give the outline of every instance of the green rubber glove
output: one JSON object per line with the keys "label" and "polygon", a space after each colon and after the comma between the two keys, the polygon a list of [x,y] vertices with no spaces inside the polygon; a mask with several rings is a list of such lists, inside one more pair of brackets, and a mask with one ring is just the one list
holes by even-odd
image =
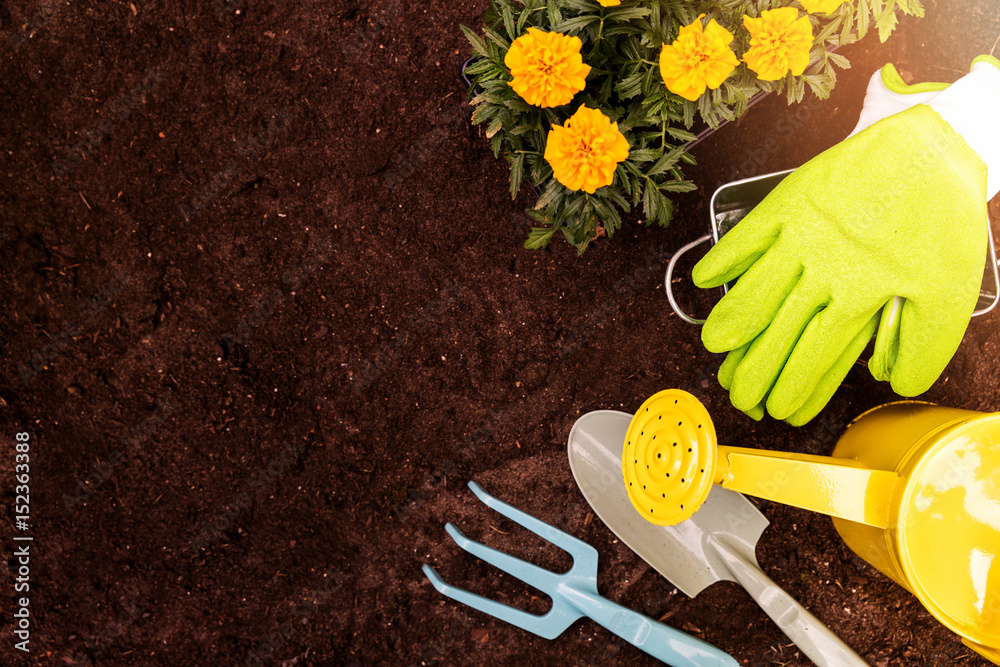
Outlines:
{"label": "green rubber glove", "polygon": [[[858,122],[850,136],[858,133],[878,121],[916,105],[925,103],[949,86],[945,83],[927,82],[911,85],[905,83],[893,64],[889,63],[873,74],[867,88],[862,110]],[[817,390],[806,401],[795,416],[804,423],[823,408],[866,345],[874,325],[874,318],[856,338],[820,383]],[[736,369],[752,343],[748,343],[728,353],[718,373],[718,379],[723,389],[730,390]],[[887,319],[887,326],[882,328],[883,332],[893,331],[893,325],[897,320],[902,301],[897,297],[883,308],[883,318]],[[765,410],[763,401],[745,412],[756,421],[762,420]],[[891,350],[892,338],[881,348],[885,353]]]}
{"label": "green rubber glove", "polygon": [[710,288],[743,276],[711,313],[702,334],[709,351],[735,351],[720,369],[720,383],[730,388],[733,405],[759,418],[764,400],[771,415],[798,425],[810,420],[824,406],[879,325],[879,311],[897,296],[905,300],[898,314],[898,333],[887,334],[880,353],[886,374],[896,392],[913,396],[926,390],[940,374],[960,342],[976,302],[986,250],[986,202],[1000,174],[1000,141],[992,114],[1000,95],[1000,72],[994,59],[977,62],[973,72],[928,102],[882,120],[812,160],[788,177],[695,267],[694,278],[697,285]]}

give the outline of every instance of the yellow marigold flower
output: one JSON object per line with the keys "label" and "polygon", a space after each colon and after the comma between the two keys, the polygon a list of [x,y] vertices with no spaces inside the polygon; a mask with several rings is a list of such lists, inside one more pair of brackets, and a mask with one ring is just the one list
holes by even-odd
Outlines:
{"label": "yellow marigold flower", "polygon": [[701,20],[706,15],[702,14],[691,24],[680,29],[677,39],[670,45],[664,44],[660,56],[660,72],[668,89],[688,100],[696,100],[709,88],[714,89],[719,87],[738,65],[739,61],[728,46],[735,37],[712,18],[704,29]]}
{"label": "yellow marigold flower", "polygon": [[602,7],[610,7],[617,6],[621,4],[621,0],[596,0]]}
{"label": "yellow marigold flower", "polygon": [[811,14],[818,14],[816,13],[828,14],[840,6],[845,0],[800,0],[803,7]]}
{"label": "yellow marigold flower", "polygon": [[529,104],[542,107],[554,107],[568,104],[577,92],[583,90],[586,84],[585,79],[592,68],[583,63],[581,53],[582,39],[555,32],[545,32],[530,26],[527,33],[515,39],[504,60],[513,77],[510,86]]}
{"label": "yellow marigold flower", "polygon": [[553,126],[548,135],[544,157],[553,169],[554,175],[558,182],[571,190],[582,190],[592,195],[598,188],[612,184],[617,164],[629,156],[629,144],[625,137],[602,111],[581,106],[572,117],[567,120],[564,126]]}
{"label": "yellow marigold flower", "polygon": [[785,7],[772,10],[763,11],[760,18],[744,17],[744,24],[751,36],[750,48],[744,55],[744,60],[749,68],[755,72],[760,80],[768,81],[781,79],[790,71],[795,76],[801,75],[809,63],[809,53],[813,40],[812,27],[807,16],[798,17],[798,10],[792,7]]}

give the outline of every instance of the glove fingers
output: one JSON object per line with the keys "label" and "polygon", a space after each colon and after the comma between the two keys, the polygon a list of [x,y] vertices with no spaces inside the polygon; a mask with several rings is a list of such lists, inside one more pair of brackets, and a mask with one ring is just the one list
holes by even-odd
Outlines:
{"label": "glove fingers", "polygon": [[937,302],[906,300],[902,306],[898,354],[895,365],[889,370],[891,385],[894,391],[903,396],[914,396],[924,392],[936,381],[954,354],[962,340],[975,306],[975,299],[970,299],[968,304],[956,304],[957,299],[944,297]]}
{"label": "glove fingers", "polygon": [[868,364],[869,370],[874,378],[879,381],[889,381],[891,377],[891,370],[898,358],[899,334],[902,307],[904,300],[897,296],[888,301],[883,307],[873,352]]}
{"label": "glove fingers", "polygon": [[765,411],[764,403],[762,402],[750,410],[745,411],[745,414],[755,421],[761,421],[764,415]]}
{"label": "glove fingers", "polygon": [[818,313],[808,325],[797,342],[780,374],[767,401],[768,412],[777,419],[785,419],[797,411],[815,391],[817,386],[827,373],[877,312],[878,303],[869,304],[867,310],[858,311],[866,305],[862,303],[852,303],[847,306],[839,306],[835,303]]}
{"label": "glove fingers", "polygon": [[719,369],[718,374],[718,379],[721,386],[724,390],[729,390],[731,386],[733,376],[740,362],[743,358],[749,348],[750,342],[729,352]]}
{"label": "glove fingers", "polygon": [[778,216],[758,213],[759,205],[721,238],[717,244],[696,264],[692,272],[692,280],[698,287],[707,288],[720,286],[742,275],[762,257],[778,238],[782,224]]}
{"label": "glove fingers", "polygon": [[824,305],[824,297],[820,296],[815,288],[802,281],[795,287],[766,330],[754,340],[734,375],[730,395],[733,405],[742,411],[748,411],[762,401],[774,384],[803,331],[816,314]]}
{"label": "glove fingers", "polygon": [[[729,390],[731,385],[733,376],[740,362],[744,357],[751,344],[752,343],[748,343],[738,348],[731,351],[723,362],[718,372],[718,380],[723,389]],[[764,404],[763,401],[750,410],[745,411],[745,414],[756,421],[761,421],[764,415],[765,409]]]}
{"label": "glove fingers", "polygon": [[874,334],[879,321],[877,313],[867,323],[861,331],[857,334],[830,369],[825,374],[807,400],[790,416],[786,420],[791,426],[802,426],[816,416],[827,404],[850,370],[853,365],[865,348],[868,342]]}
{"label": "glove fingers", "polygon": [[800,264],[785,255],[780,246],[775,246],[738,280],[736,284],[716,305],[710,313],[702,330],[702,340],[707,350],[714,352],[724,352],[736,349],[751,341],[767,328],[800,279],[802,269]]}

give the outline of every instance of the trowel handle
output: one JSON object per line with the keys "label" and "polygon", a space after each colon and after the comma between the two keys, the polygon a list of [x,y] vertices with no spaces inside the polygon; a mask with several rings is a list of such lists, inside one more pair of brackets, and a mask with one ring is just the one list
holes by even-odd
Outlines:
{"label": "trowel handle", "polygon": [[775,623],[796,645],[805,655],[820,667],[869,667],[863,659],[817,618],[766,575],[760,568],[752,554],[752,547],[728,539],[724,536],[712,536],[711,542],[719,556],[725,561],[732,576],[751,596]]}

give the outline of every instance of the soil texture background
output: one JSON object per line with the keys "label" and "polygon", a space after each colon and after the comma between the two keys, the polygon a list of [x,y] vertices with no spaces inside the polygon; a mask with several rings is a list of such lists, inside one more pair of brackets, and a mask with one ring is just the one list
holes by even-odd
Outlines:
{"label": "soil texture background", "polygon": [[[690,600],[619,542],[592,512],[573,481],[564,450],[576,418],[596,409],[633,410],[657,390],[676,387],[696,393],[711,411],[722,444],[827,454],[851,418],[896,396],[857,365],[821,416],[799,430],[769,419],[756,423],[732,408],[714,376],[723,357],[705,352],[696,329],[670,312],[662,280],[671,253],[709,231],[708,202],[715,187],[732,180],[795,167],[845,137],[857,119],[868,78],[883,62],[894,61],[909,81],[956,80],[975,56],[995,50],[1000,20],[995,2],[926,0],[927,17],[905,20],[885,45],[873,35],[841,51],[851,59],[831,99],[791,106],[771,97],[691,150],[699,164],[686,170],[700,190],[677,198],[678,214],[668,230],[647,229],[634,214],[616,238],[597,241],[582,258],[558,239],[545,252],[522,249],[531,189],[510,201],[506,164],[493,158],[480,127],[473,127],[457,73],[470,52],[458,25],[480,26],[485,0],[258,1],[254,0],[0,0],[0,294],[0,494],[3,498],[0,663],[12,665],[651,665],[657,662],[590,621],[582,620],[549,642],[440,596],[420,571],[429,562],[451,583],[538,613],[548,605],[534,590],[456,548],[443,529],[450,520],[473,538],[549,568],[566,569],[567,556],[479,504],[465,485],[475,479],[490,493],[592,544],[600,552],[599,588],[608,598],[715,644],[746,665],[810,665],[741,587],[720,582]],[[827,517],[760,501],[770,524],[756,551],[765,571],[875,666],[985,665],[911,596],[846,549]],[[961,348],[925,400],[981,411],[1000,410],[1000,314],[974,318]],[[30,654],[14,650],[14,437],[20,431],[31,436]],[[690,311],[706,314],[719,295],[689,286],[690,259],[681,262],[677,296]]]}

